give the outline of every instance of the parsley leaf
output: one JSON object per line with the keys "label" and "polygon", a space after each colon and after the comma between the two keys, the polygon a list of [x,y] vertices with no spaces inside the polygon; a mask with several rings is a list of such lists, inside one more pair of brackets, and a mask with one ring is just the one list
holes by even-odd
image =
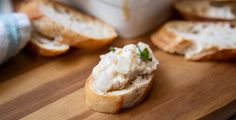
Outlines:
{"label": "parsley leaf", "polygon": [[152,59],[149,55],[149,52],[147,48],[143,49],[143,50],[142,52],[140,48],[137,44],[137,47],[140,53],[139,52],[139,56],[140,56],[142,60],[147,61],[152,61]]}
{"label": "parsley leaf", "polygon": [[109,50],[113,52],[115,52],[115,48],[114,47],[110,47]]}

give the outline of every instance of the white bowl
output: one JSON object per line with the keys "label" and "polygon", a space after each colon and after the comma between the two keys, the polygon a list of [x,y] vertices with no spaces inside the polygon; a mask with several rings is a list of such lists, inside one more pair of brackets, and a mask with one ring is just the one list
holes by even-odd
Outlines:
{"label": "white bowl", "polygon": [[161,24],[170,17],[171,13],[171,9],[170,8],[172,0],[71,0],[72,4],[77,6],[84,11],[98,18],[115,27],[123,38],[124,37],[130,38],[138,36],[146,32],[151,30],[157,26]]}

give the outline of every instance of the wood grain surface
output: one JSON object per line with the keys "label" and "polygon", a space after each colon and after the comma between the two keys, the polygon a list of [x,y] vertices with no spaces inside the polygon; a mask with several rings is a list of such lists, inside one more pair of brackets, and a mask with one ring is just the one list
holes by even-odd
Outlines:
{"label": "wood grain surface", "polygon": [[203,119],[222,120],[227,118],[236,112],[236,66],[235,62],[196,62],[186,61],[183,57],[175,55],[171,55],[160,51],[149,42],[149,35],[144,35],[146,36],[131,40],[121,39],[115,41],[112,45],[120,47],[130,43],[136,43],[141,40],[151,45],[154,51],[156,57],[160,60],[160,64],[156,73],[150,94],[145,101],[136,107],[122,111],[118,114],[106,114],[93,111],[86,106],[84,102],[84,82],[91,72],[93,67],[99,62],[99,55],[108,52],[108,47],[97,52],[75,49],[62,56],[54,58],[46,58],[30,54],[27,50],[24,50],[18,55],[6,63],[0,66],[0,120],[14,120],[18,119],[27,120],[73,120],[84,119],[91,120],[96,119],[111,120],[144,119],[173,120],[177,119],[184,120]]}

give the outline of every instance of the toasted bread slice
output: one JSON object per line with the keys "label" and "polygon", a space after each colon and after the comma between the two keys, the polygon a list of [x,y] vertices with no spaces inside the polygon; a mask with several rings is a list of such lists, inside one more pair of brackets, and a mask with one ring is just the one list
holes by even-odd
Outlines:
{"label": "toasted bread slice", "polygon": [[177,53],[185,56],[186,59],[193,60],[228,60],[235,59],[236,57],[236,24],[234,23],[222,22],[215,23],[207,22],[196,22],[176,21],[172,21],[167,23],[158,31],[159,32],[154,33],[151,37],[152,42],[158,47],[163,50],[170,53]]}
{"label": "toasted bread slice", "polygon": [[34,30],[39,33],[45,36],[52,38],[61,38],[59,42],[66,44],[67,44],[73,47],[86,48],[92,49],[101,47],[113,41],[117,36],[117,34],[115,30],[110,26],[102,22],[80,12],[70,8],[66,6],[52,1],[46,0],[31,0],[21,5],[19,9],[19,11],[26,13],[29,17],[32,22]]}
{"label": "toasted bread slice", "polygon": [[140,103],[148,94],[152,84],[152,79],[159,63],[155,57],[150,47],[144,43],[140,42],[136,45],[132,44],[127,45],[122,48],[114,48],[108,53],[101,56],[101,60],[94,68],[89,78],[87,79],[85,87],[85,101],[88,106],[92,109],[99,112],[112,113],[116,113],[123,109],[132,107]]}
{"label": "toasted bread slice", "polygon": [[182,0],[184,1],[179,1],[174,4],[174,6],[176,9],[185,19],[189,20],[193,20],[200,21],[198,20],[215,21],[219,21],[217,20],[224,21],[235,21],[236,19],[236,1],[232,0],[222,1],[204,0]]}
{"label": "toasted bread slice", "polygon": [[85,101],[88,106],[92,109],[99,112],[110,113],[117,113],[122,109],[129,108],[134,106],[138,104],[143,101],[143,100],[148,94],[151,88],[152,83],[152,79],[153,75],[149,75],[149,76],[145,78],[146,79],[140,81],[138,80],[136,81],[131,85],[125,89],[122,90],[109,92],[105,94],[104,93],[100,93],[95,90],[97,89],[93,87],[93,80],[94,82],[93,76],[91,76],[87,79],[85,87],[85,93],[86,97]]}
{"label": "toasted bread slice", "polygon": [[39,54],[39,55],[46,56],[57,56],[62,54],[68,51],[70,47],[69,46],[69,45],[59,43],[58,41],[57,43],[57,39],[53,40],[50,39],[40,35],[36,33],[33,33],[30,40],[29,46],[31,50]]}

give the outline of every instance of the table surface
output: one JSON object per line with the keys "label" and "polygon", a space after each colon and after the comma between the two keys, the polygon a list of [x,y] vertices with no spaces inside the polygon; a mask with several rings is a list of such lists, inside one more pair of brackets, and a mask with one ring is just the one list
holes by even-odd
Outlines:
{"label": "table surface", "polygon": [[124,110],[117,114],[106,114],[93,111],[86,106],[84,102],[84,83],[86,79],[91,73],[92,69],[99,61],[99,55],[109,52],[107,47],[97,52],[77,49],[70,50],[67,54],[53,58],[47,58],[34,55],[30,53],[26,49],[6,63],[0,66],[0,120],[20,119],[27,120],[53,120],[76,119],[104,119],[109,120],[144,119],[156,119],[163,120],[180,119],[189,120],[201,118],[204,119],[226,119],[236,112],[236,66],[235,62],[195,62],[187,61],[181,56],[168,54],[161,51],[154,47],[150,42],[148,35],[134,39],[118,39],[111,46],[121,47],[130,43],[136,43],[141,40],[149,44],[152,48],[156,57],[160,62],[153,81],[153,85],[150,94],[144,102],[133,108]]}

